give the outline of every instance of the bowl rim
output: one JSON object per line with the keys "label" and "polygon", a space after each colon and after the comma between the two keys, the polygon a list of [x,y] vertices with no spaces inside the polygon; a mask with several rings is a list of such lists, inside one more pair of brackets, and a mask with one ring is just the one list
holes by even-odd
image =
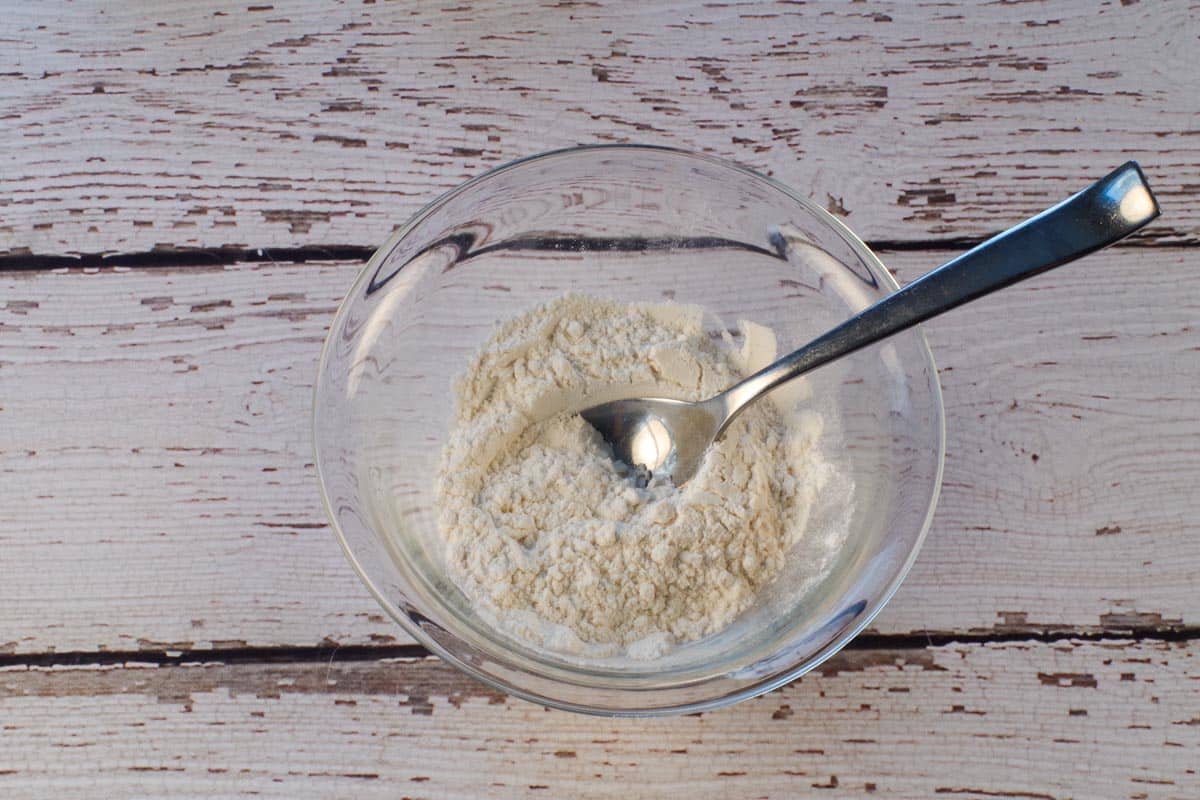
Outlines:
{"label": "bowl rim", "polygon": [[[671,146],[634,143],[580,145],[550,150],[512,160],[490,169],[437,195],[394,231],[361,268],[332,317],[318,362],[310,409],[310,429],[314,461],[321,498],[331,528],[348,562],[376,601],[420,646],[481,682],[505,694],[551,708],[602,717],[660,717],[710,711],[759,696],[791,682],[820,666],[858,636],[889,602],[912,569],[931,527],[943,482],[946,436],[944,400],[938,370],[922,326],[913,327],[930,374],[936,421],[936,469],[923,522],[906,559],[882,591],[874,597],[853,624],[811,656],[797,664],[741,688],[711,698],[663,706],[600,706],[561,700],[514,685],[467,662],[442,646],[380,591],[354,553],[338,521],[327,490],[319,442],[317,408],[336,331],[340,328],[353,300],[397,244],[434,211],[453,197],[486,180],[535,161],[594,151],[650,151],[703,160],[763,181],[792,199],[840,234],[855,253],[872,267],[890,293],[901,288],[895,278],[865,242],[837,217],[780,181],[731,160]],[[633,690],[607,688],[607,693]],[[558,678],[542,676],[546,681],[559,682]]]}

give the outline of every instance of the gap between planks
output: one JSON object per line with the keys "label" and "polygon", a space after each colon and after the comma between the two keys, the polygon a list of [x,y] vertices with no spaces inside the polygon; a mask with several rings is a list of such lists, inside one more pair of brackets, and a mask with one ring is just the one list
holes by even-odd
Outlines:
{"label": "gap between planks", "polygon": [[[420,644],[384,645],[342,645],[330,644],[310,647],[232,647],[228,648],[130,651],[85,651],[0,654],[0,669],[12,667],[32,667],[120,666],[132,663],[166,666],[213,663],[226,664],[320,663],[333,662],[366,662],[396,659],[422,659],[434,656]],[[1177,628],[1138,627],[1101,632],[1076,632],[1065,629],[1041,632],[977,634],[863,634],[854,638],[841,650],[855,652],[883,650],[894,651],[914,651],[958,645],[1033,644],[1123,642],[1177,642],[1200,641],[1200,627],[1188,626]]]}
{"label": "gap between planks", "polygon": [[[122,253],[87,253],[79,255],[67,255],[36,253],[12,253],[0,256],[0,271],[43,271],[75,268],[92,269],[115,268],[174,268],[198,266],[224,266],[239,263],[302,263],[310,261],[367,261],[377,248],[373,246],[342,244],[330,244],[285,248],[249,248],[227,247],[168,249]],[[912,240],[876,240],[865,243],[874,252],[965,251],[985,241],[978,237],[957,237],[944,239]],[[1200,247],[1200,239],[1180,242],[1167,242],[1143,236],[1136,236],[1122,243],[1122,247],[1159,248]]]}

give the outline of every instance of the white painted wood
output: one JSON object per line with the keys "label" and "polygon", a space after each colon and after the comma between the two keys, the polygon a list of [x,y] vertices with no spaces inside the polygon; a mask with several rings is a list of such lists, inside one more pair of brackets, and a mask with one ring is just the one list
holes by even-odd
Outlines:
{"label": "white painted wood", "polygon": [[[264,248],[376,243],[436,193],[509,158],[581,142],[644,141],[712,152],[770,172],[831,209],[867,238],[908,241],[979,236],[1035,211],[1130,156],[1143,161],[1165,213],[1140,243],[1198,243],[1200,7],[1191,0],[1150,3],[731,3],[606,4],[495,2],[365,4],[267,1],[256,5],[23,4],[6,9],[0,64],[1,255],[130,252],[195,246]],[[730,710],[665,721],[605,721],[545,711],[492,692],[434,659],[356,662],[85,666],[0,667],[0,797],[612,797],[703,797],[1194,798],[1200,795],[1200,677],[1196,641],[1168,642],[1015,642],[845,652],[802,682]],[[213,648],[405,643],[343,562],[318,502],[308,425],[310,387],[324,330],[357,265],[308,263],[207,268],[0,274],[0,655],[77,651],[202,651]],[[874,627],[880,633],[1146,632],[1200,625],[1200,447],[1198,250],[1144,247],[1115,250],[946,317],[928,328],[946,392],[949,450],[939,515],[914,572]],[[945,253],[884,254],[902,278],[913,278]]]}
{"label": "white painted wood", "polygon": [[352,576],[326,524],[312,465],[309,413],[311,389],[325,328],[357,266],[304,265],[204,270],[5,275],[4,347],[0,382],[21,391],[5,392],[0,432],[4,477],[0,644],[23,651],[207,647],[294,641],[317,642],[327,635],[363,642],[397,633]]}
{"label": "white painted wood", "polygon": [[[0,492],[0,652],[123,650],[404,642],[403,631],[384,618],[343,560],[325,521],[312,465],[308,416],[312,381],[325,328],[357,264],[246,264],[214,269],[0,274]],[[934,632],[1115,631],[1200,625],[1200,499],[1193,490],[1200,475],[1200,401],[1195,390],[1200,290],[1194,249],[1118,247],[955,312],[927,327],[945,388],[949,449],[942,497],[933,529],[912,575],[875,625],[883,633]],[[914,278],[945,253],[883,254],[903,278]]]}
{"label": "white painted wood", "polygon": [[316,244],[375,244],[438,192],[505,160],[575,143],[642,141],[712,152],[770,172],[840,214],[867,239],[908,240],[982,235],[1027,216],[1130,157],[1141,159],[1164,205],[1164,218],[1146,236],[1195,241],[1200,233],[1200,135],[1200,12],[1194,0],[1079,3],[691,3],[618,4],[502,2],[335,4],[306,0],[236,6],[210,1],[163,6],[86,2],[9,4],[0,55],[0,128],[5,140],[0,253],[124,252],[195,246],[289,247]]}
{"label": "white painted wood", "polygon": [[816,674],[759,699],[704,715],[660,720],[606,720],[550,711],[495,694],[437,661],[235,665],[21,668],[0,672],[0,795],[10,798],[220,798],[253,794],[279,798],[742,797],[963,798],[1153,798],[1191,800],[1200,795],[1200,693],[1200,651],[1195,643],[1113,642],[1095,644],[1064,642],[955,645],[930,650],[845,652]]}

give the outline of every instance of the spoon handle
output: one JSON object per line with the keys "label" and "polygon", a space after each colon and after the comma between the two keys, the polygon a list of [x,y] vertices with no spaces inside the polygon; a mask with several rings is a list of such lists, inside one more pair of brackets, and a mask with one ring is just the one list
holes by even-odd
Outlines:
{"label": "spoon handle", "polygon": [[982,296],[1104,248],[1135,232],[1159,215],[1159,208],[1138,165],[1132,160],[1089,187],[1020,224],[993,237],[888,296],[823,335],[727,390],[720,396],[725,403],[729,420],[749,401],[781,383]]}

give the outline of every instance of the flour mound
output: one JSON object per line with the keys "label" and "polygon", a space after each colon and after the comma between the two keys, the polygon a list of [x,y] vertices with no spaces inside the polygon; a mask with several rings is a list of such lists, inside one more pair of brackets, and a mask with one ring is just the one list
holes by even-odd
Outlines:
{"label": "flour mound", "polygon": [[756,358],[733,350],[730,337],[714,342],[703,328],[700,308],[675,305],[628,305],[573,295],[540,306],[502,325],[472,361],[455,386],[456,411],[436,486],[448,574],[486,617],[513,636],[561,652],[655,658],[679,644],[718,632],[730,623],[781,570],[786,550],[801,536],[817,496],[834,474],[817,449],[823,421],[814,413],[788,419],[768,401],[747,408],[708,455],[697,475],[680,489],[660,480],[640,489],[616,470],[603,440],[574,412],[600,401],[643,394],[699,401],[743,378]]}

